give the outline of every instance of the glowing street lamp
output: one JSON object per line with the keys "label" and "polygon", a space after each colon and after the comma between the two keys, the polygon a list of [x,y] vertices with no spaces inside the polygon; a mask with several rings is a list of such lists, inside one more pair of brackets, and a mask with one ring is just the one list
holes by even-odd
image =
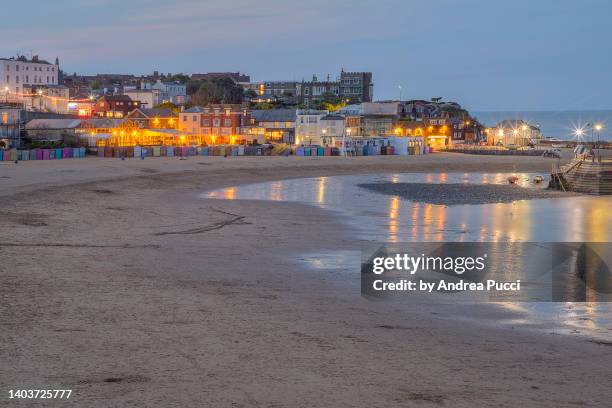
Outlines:
{"label": "glowing street lamp", "polygon": [[603,126],[601,123],[597,123],[596,125],[595,123],[594,130],[596,131],[597,135],[597,150],[598,154],[599,154],[600,136],[601,131],[603,130]]}

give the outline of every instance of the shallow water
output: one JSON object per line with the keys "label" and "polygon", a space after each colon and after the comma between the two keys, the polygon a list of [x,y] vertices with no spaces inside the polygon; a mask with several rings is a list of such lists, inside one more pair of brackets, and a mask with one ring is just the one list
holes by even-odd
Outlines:
{"label": "shallow water", "polygon": [[[510,203],[446,206],[413,202],[391,195],[381,194],[358,187],[360,183],[390,182],[506,184],[508,175],[519,176],[520,188],[546,188],[548,180],[540,184],[532,183],[535,174],[519,173],[411,173],[375,175],[339,176],[284,180],[233,187],[213,191],[203,194],[206,198],[285,201],[309,204],[335,212],[341,220],[353,226],[363,240],[382,243],[411,242],[603,242],[612,242],[612,197],[578,196],[549,199],[521,200]],[[565,303],[508,302],[497,304],[516,313],[517,318],[507,323],[527,326],[542,323],[550,329],[561,332],[585,333],[599,337],[612,338],[612,311],[609,303]],[[335,269],[355,273],[354,265],[347,269],[347,251],[302,255],[306,266],[319,269]]]}

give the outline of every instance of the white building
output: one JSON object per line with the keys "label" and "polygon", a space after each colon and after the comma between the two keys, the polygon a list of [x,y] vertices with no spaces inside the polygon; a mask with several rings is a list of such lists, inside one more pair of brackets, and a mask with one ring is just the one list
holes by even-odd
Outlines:
{"label": "white building", "polygon": [[331,114],[327,111],[309,110],[297,110],[295,129],[295,143],[299,145],[322,145],[329,144],[332,138],[342,137],[345,132],[345,121],[344,117],[336,114]]}
{"label": "white building", "polygon": [[123,94],[129,96],[133,100],[140,101],[141,105],[145,108],[153,108],[158,105],[164,102],[163,96],[163,92],[157,89],[134,89],[130,90],[124,90]]}
{"label": "white building", "polygon": [[507,146],[510,145],[524,146],[532,143],[536,143],[544,137],[539,127],[522,120],[504,120],[496,125],[496,127],[486,130],[490,144]]}
{"label": "white building", "polygon": [[55,64],[50,63],[35,56],[28,60],[25,56],[20,56],[16,58],[0,58],[0,93],[7,99],[20,101],[24,94],[24,86],[32,86],[41,87],[58,85],[59,79],[59,62],[56,58]]}
{"label": "white building", "polygon": [[184,105],[187,101],[187,90],[186,85],[175,82],[162,82],[161,80],[157,80],[157,82],[151,86],[151,89],[161,91],[162,95],[162,102],[170,102],[176,105]]}

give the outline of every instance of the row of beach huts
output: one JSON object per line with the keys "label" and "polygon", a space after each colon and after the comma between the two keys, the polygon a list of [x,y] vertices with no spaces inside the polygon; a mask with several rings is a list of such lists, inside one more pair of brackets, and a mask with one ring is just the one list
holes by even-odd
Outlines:
{"label": "row of beach huts", "polygon": [[86,148],[82,147],[76,148],[65,147],[61,148],[51,148],[45,149],[39,148],[28,150],[22,150],[12,149],[0,150],[0,161],[17,161],[40,160],[50,160],[76,158],[84,158],[86,155]]}
{"label": "row of beach huts", "polygon": [[[121,147],[99,146],[91,152],[99,157],[114,158],[176,157],[201,156],[268,156],[272,155],[287,156],[291,155],[300,156],[343,156],[342,147],[311,145],[292,146],[283,144],[265,144],[263,145],[225,145],[203,146],[133,146]],[[39,148],[28,150],[20,150],[14,149],[0,150],[0,161],[47,160],[74,158],[84,158],[88,152],[85,147],[73,148],[65,147],[63,148]],[[415,155],[426,154],[430,151],[425,147],[414,145],[403,145],[396,143],[392,144],[388,141],[361,144],[346,144],[346,155],[355,156],[400,155]]]}

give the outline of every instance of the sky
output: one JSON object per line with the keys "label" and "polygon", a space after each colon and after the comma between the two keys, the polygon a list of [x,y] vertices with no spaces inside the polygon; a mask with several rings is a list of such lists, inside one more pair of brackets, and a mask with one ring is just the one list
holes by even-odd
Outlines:
{"label": "sky", "polygon": [[5,16],[26,16],[22,18],[4,18],[0,30],[0,56],[9,57],[18,53],[54,60],[57,55],[64,72],[85,74],[108,73],[188,73],[238,71],[251,75],[252,81],[310,79],[314,75],[335,78],[343,67],[346,71],[372,71],[375,100],[397,99],[401,90],[403,99],[426,99],[437,97],[458,102],[469,109],[479,111],[506,111],[612,109],[612,24],[612,1],[606,0],[316,0],[163,0],[35,0],[27,2],[11,2],[4,7]]}

